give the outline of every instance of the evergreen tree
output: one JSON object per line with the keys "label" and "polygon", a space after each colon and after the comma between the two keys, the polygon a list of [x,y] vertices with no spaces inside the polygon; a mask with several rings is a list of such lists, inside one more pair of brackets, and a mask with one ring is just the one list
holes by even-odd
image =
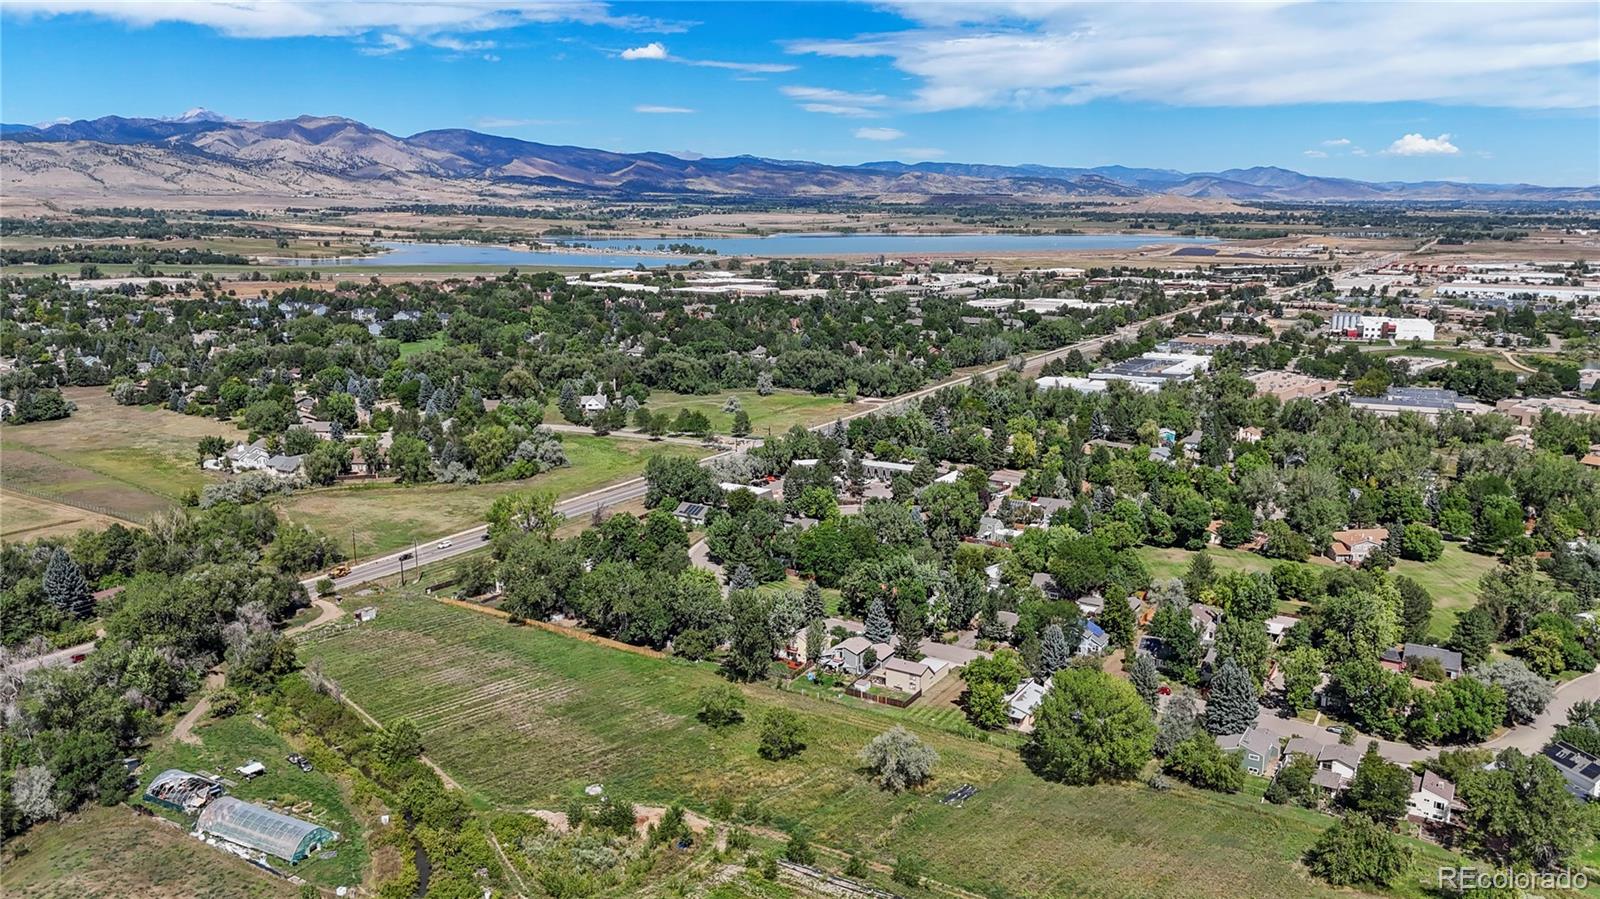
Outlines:
{"label": "evergreen tree", "polygon": [[1160,683],[1159,671],[1152,657],[1144,653],[1138,653],[1129,671],[1130,680],[1142,699],[1152,707],[1156,705]]}
{"label": "evergreen tree", "polygon": [[1189,597],[1199,597],[1202,591],[1210,586],[1217,579],[1214,563],[1207,551],[1201,550],[1192,559],[1183,577],[1185,592]]}
{"label": "evergreen tree", "polygon": [[1253,725],[1259,714],[1258,693],[1256,684],[1247,672],[1229,658],[1223,664],[1217,675],[1213,678],[1205,716],[1205,728],[1214,735],[1243,733]]}
{"label": "evergreen tree", "polygon": [[877,643],[888,642],[893,634],[893,627],[885,609],[881,598],[874,598],[869,608],[866,623],[865,635],[870,642]]}
{"label": "evergreen tree", "polygon": [[62,612],[78,618],[87,617],[92,611],[93,601],[90,589],[79,566],[65,550],[57,549],[51,556],[45,570],[43,585],[49,600]]}
{"label": "evergreen tree", "polygon": [[1199,731],[1198,717],[1193,693],[1180,687],[1169,699],[1157,722],[1157,734],[1153,751],[1164,758],[1178,745],[1187,740]]}
{"label": "evergreen tree", "polygon": [[743,437],[749,435],[751,431],[751,422],[748,414],[744,409],[739,409],[734,413],[730,433],[734,437]]}
{"label": "evergreen tree", "polygon": [[813,580],[807,583],[802,595],[802,606],[805,618],[808,622],[820,620],[825,617],[825,608],[820,586]]}
{"label": "evergreen tree", "polygon": [[1062,627],[1058,624],[1051,624],[1043,632],[1041,639],[1040,664],[1040,675],[1048,676],[1068,665],[1073,650],[1068,644]]}
{"label": "evergreen tree", "polygon": [[744,564],[740,564],[733,573],[728,582],[730,591],[739,591],[752,590],[759,586],[754,575],[749,567]]}

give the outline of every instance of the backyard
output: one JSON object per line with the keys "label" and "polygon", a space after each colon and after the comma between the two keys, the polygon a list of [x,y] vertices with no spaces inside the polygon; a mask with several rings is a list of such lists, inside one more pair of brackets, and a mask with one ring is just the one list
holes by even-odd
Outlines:
{"label": "backyard", "polygon": [[[1308,878],[1294,862],[1330,819],[1262,804],[1247,794],[1231,797],[1179,788],[1165,794],[1137,785],[1072,788],[1046,783],[1029,773],[1007,741],[980,741],[898,710],[817,699],[760,685],[743,687],[754,719],[764,707],[783,706],[800,713],[806,724],[806,751],[784,762],[766,762],[755,754],[756,728],[749,724],[715,732],[693,719],[698,691],[723,681],[711,667],[619,651],[392,591],[378,600],[379,616],[373,623],[305,643],[302,657],[316,659],[351,699],[386,723],[409,717],[422,727],[426,754],[483,801],[510,808],[561,808],[587,784],[600,782],[609,793],[652,804],[679,801],[704,812],[718,799],[753,804],[779,826],[805,823],[820,843],[889,862],[902,852],[920,857],[939,881],[994,895],[1201,896],[1213,895],[1344,896]],[[941,755],[933,782],[926,791],[896,794],[880,791],[849,761],[870,738],[898,722],[915,730]],[[965,783],[979,790],[963,807],[941,805],[935,797]],[[1445,858],[1439,850],[1420,847],[1419,872]]]}
{"label": "backyard", "polygon": [[293,521],[313,527],[339,540],[348,553],[353,536],[358,557],[377,555],[480,524],[494,499],[504,494],[532,490],[550,491],[561,498],[576,495],[641,475],[649,458],[659,455],[702,457],[707,451],[684,445],[582,435],[561,435],[570,464],[524,480],[474,485],[435,484],[404,486],[387,483],[363,484],[300,491],[275,501],[278,509]]}
{"label": "backyard", "polygon": [[[784,390],[763,397],[753,390],[736,390],[704,395],[685,395],[658,391],[651,394],[646,407],[656,413],[666,413],[675,418],[684,409],[701,412],[707,415],[716,433],[728,435],[734,416],[721,410],[729,397],[737,397],[750,419],[753,436],[765,436],[769,427],[772,434],[782,434],[796,424],[807,427],[823,423],[854,410],[836,397]],[[554,423],[565,421],[553,403],[547,410],[545,420]]]}

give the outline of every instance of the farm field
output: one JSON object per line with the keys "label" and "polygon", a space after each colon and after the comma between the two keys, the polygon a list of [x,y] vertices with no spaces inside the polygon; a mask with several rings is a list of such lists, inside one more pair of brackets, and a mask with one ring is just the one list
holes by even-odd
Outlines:
{"label": "farm field", "polygon": [[[169,767],[223,778],[233,782],[226,794],[320,824],[341,836],[324,850],[334,852],[334,858],[312,857],[294,867],[294,872],[309,881],[329,888],[360,885],[368,856],[363,829],[349,809],[339,784],[324,770],[303,773],[284,759],[293,750],[282,737],[246,713],[234,717],[202,723],[194,732],[200,746],[169,740],[147,756],[139,776],[139,796],[152,778]],[[268,773],[249,781],[236,776],[233,769],[249,760],[262,761]],[[186,826],[193,826],[189,817],[151,804],[150,811]],[[274,867],[288,868],[282,860],[274,860]]]}
{"label": "farm field", "polygon": [[[753,436],[766,436],[768,427],[774,435],[788,431],[793,425],[810,426],[829,421],[859,407],[848,406],[836,397],[791,391],[778,391],[762,397],[755,390],[735,390],[700,396],[656,391],[651,394],[646,407],[657,413],[665,412],[674,417],[686,408],[706,414],[717,434],[728,434],[734,416],[721,410],[729,396],[736,396],[750,419]],[[553,404],[547,408],[545,421],[553,423],[563,422],[560,411]]]}
{"label": "farm field", "polygon": [[63,821],[39,825],[5,847],[5,895],[23,899],[112,899],[135,896],[145,899],[185,899],[201,895],[213,899],[285,899],[300,895],[296,886],[272,876],[235,857],[192,839],[184,831],[152,818],[141,817],[127,807],[104,807],[92,803]]}
{"label": "farm field", "polygon": [[0,489],[0,538],[8,541],[31,540],[47,537],[72,535],[83,529],[101,529],[114,523],[115,519],[62,504]]}
{"label": "farm field", "polygon": [[659,454],[700,458],[707,453],[699,448],[675,444],[585,436],[561,435],[571,466],[546,472],[529,479],[501,483],[469,485],[436,484],[407,486],[388,484],[342,486],[302,491],[276,500],[276,507],[293,521],[316,528],[341,541],[347,550],[353,532],[360,557],[379,554],[480,524],[494,499],[504,494],[532,490],[553,491],[559,498],[579,494],[642,474],[648,459]]}
{"label": "farm field", "polygon": [[63,389],[64,395],[79,407],[68,419],[0,428],[0,462],[7,484],[138,522],[176,503],[186,490],[202,488],[211,478],[196,465],[195,448],[200,436],[217,435],[236,441],[244,434],[232,425],[212,419],[135,406],[119,406],[102,387]]}
{"label": "farm field", "polygon": [[[817,699],[763,686],[744,686],[752,718],[764,707],[781,706],[800,712],[807,725],[807,750],[791,760],[767,763],[755,755],[756,728],[749,723],[717,733],[693,719],[697,691],[723,681],[710,667],[612,649],[401,593],[380,598],[375,622],[304,643],[301,657],[317,660],[348,697],[384,722],[410,717],[422,729],[426,754],[482,800],[507,808],[560,808],[588,783],[602,782],[608,793],[651,804],[679,801],[705,812],[717,798],[756,805],[780,826],[803,822],[819,843],[889,862],[902,851],[924,860],[929,877],[990,895],[1200,896],[1249,895],[1284,897],[1351,895],[1314,882],[1294,862],[1330,819],[1261,804],[1253,797],[1204,794],[1181,788],[1162,794],[1137,785],[1072,789],[1038,780],[1022,766],[1014,747],[959,736],[895,710]],[[898,722],[917,730],[941,755],[930,789],[898,795],[879,791],[856,770],[851,758],[869,739]],[[935,797],[965,783],[979,790],[963,807],[941,805]],[[1440,850],[1419,847],[1418,878],[1442,859]]]}

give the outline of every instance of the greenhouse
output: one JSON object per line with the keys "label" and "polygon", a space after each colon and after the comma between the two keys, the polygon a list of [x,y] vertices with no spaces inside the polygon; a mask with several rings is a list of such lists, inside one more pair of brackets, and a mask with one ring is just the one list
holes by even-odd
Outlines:
{"label": "greenhouse", "polygon": [[202,833],[292,862],[297,863],[318,850],[320,846],[337,838],[336,834],[324,827],[270,810],[232,797],[224,796],[213,801],[200,815],[196,828]]}
{"label": "greenhouse", "polygon": [[195,815],[207,802],[221,795],[222,787],[210,779],[180,769],[167,769],[154,778],[144,794],[145,800],[169,809]]}

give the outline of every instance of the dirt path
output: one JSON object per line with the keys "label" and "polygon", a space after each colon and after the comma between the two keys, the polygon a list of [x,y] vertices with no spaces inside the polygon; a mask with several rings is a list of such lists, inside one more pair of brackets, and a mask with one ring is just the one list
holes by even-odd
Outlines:
{"label": "dirt path", "polygon": [[1513,356],[1512,352],[1502,349],[1501,353],[1507,363],[1524,372],[1531,373],[1537,372],[1538,370],[1523,363]]}
{"label": "dirt path", "polygon": [[319,597],[311,601],[321,612],[316,619],[286,629],[285,634],[291,636],[328,624],[342,617],[345,613],[341,606],[328,599]]}
{"label": "dirt path", "polygon": [[209,694],[223,686],[225,678],[222,672],[213,670],[207,674],[201,688],[205,694],[177,723],[172,734],[176,741],[199,746],[201,741],[193,735],[194,728],[209,712],[211,702]]}

